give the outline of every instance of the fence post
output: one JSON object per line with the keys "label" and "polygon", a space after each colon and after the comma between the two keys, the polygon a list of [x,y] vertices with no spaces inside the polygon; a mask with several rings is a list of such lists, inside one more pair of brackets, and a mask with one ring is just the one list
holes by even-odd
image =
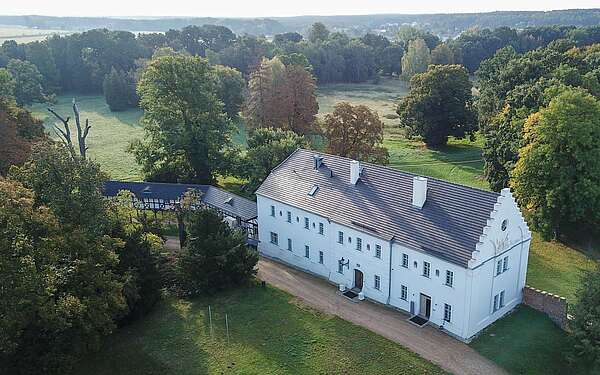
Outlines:
{"label": "fence post", "polygon": [[226,329],[227,337],[227,341],[229,344],[229,333],[228,320],[228,316],[229,315],[225,314]]}
{"label": "fence post", "polygon": [[212,327],[212,320],[211,307],[209,304],[208,308],[209,316],[209,326],[210,336],[212,337],[213,332]]}

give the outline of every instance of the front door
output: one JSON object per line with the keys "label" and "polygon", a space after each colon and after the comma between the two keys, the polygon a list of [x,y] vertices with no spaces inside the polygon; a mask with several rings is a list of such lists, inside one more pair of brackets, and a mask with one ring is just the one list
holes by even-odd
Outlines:
{"label": "front door", "polygon": [[355,269],[354,272],[354,287],[359,290],[362,290],[363,284],[363,273],[359,270]]}
{"label": "front door", "polygon": [[420,308],[419,315],[427,319],[431,318],[430,317],[431,311],[431,297],[428,296],[423,294],[420,294]]}

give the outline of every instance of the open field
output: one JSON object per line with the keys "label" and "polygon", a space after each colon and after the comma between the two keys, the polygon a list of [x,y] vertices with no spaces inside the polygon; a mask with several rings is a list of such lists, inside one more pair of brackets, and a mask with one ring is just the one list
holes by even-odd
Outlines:
{"label": "open field", "polygon": [[22,26],[0,25],[0,44],[7,40],[14,40],[18,43],[26,43],[39,40],[43,40],[50,36],[56,34],[60,34],[62,35],[70,33],[63,30],[40,29],[34,28],[30,28]]}
{"label": "open field", "polygon": [[[376,334],[335,317],[319,313],[306,307],[287,294],[271,287],[253,286],[190,301],[175,299],[169,299],[161,303],[155,311],[141,321],[121,329],[107,340],[100,352],[85,359],[77,370],[78,374],[112,375],[131,374],[266,374],[443,374],[442,370],[402,347]],[[208,312],[209,304],[212,311],[213,332],[211,336]],[[228,341],[225,325],[225,313],[228,318],[230,336]]]}
{"label": "open field", "polygon": [[542,313],[528,307],[522,306],[510,315],[498,321],[489,327],[476,339],[470,345],[481,354],[513,374],[547,375],[576,374],[586,374],[586,370],[571,367],[565,357],[565,348],[569,347],[567,335]]}

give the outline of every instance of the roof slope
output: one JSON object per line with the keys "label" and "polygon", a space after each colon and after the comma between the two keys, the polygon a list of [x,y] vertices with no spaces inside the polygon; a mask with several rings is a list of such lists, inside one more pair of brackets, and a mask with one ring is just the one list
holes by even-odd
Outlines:
{"label": "roof slope", "polygon": [[256,203],[247,199],[226,191],[210,185],[184,184],[171,183],[137,182],[107,181],[104,185],[104,195],[109,197],[117,195],[121,189],[130,191],[138,198],[171,200],[177,201],[189,190],[195,189],[202,193],[202,202],[218,208],[224,211],[228,212],[234,216],[238,216],[247,221],[256,217],[257,213]]}
{"label": "roof slope", "polygon": [[[350,159],[321,153],[324,161],[318,171],[313,168],[313,151],[299,149],[292,154],[267,177],[256,193],[328,218],[336,222],[388,240],[392,239],[405,246],[418,249],[453,263],[466,267],[477,242],[500,194],[428,178],[427,201],[421,210],[412,205],[412,185],[415,175],[386,167],[367,163],[361,163],[362,173],[357,186],[350,183]],[[315,184],[320,188],[313,197],[308,194]]]}

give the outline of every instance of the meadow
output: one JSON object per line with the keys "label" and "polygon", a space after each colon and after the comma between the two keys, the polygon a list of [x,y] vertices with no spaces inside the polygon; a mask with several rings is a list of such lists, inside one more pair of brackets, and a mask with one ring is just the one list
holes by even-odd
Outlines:
{"label": "meadow", "polygon": [[45,29],[31,28],[22,26],[4,25],[0,25],[0,44],[8,40],[14,40],[18,43],[27,43],[35,41],[43,40],[52,35],[57,34],[65,35],[69,33],[62,30]]}

